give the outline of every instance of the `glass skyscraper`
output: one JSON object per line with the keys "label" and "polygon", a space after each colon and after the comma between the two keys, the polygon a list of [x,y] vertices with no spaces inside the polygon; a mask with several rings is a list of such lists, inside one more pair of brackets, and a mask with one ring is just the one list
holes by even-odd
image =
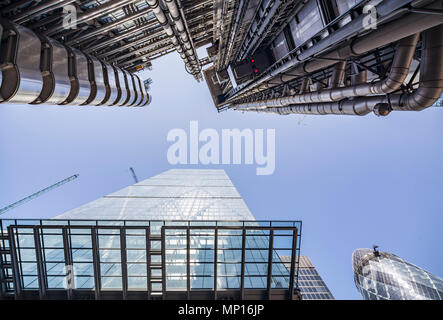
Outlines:
{"label": "glass skyscraper", "polygon": [[357,249],[353,254],[353,265],[355,285],[365,300],[443,300],[443,280],[436,276],[408,262],[393,254],[369,249]]}
{"label": "glass skyscraper", "polygon": [[[224,170],[185,170],[173,169],[61,214],[50,220],[0,220],[2,232],[0,236],[2,297],[23,298],[87,298],[104,299],[108,298],[161,299],[299,299],[297,283],[301,221],[256,221]],[[279,256],[291,256],[288,269]]]}
{"label": "glass skyscraper", "polygon": [[[300,256],[299,264],[299,268],[298,285],[302,296],[302,300],[334,300],[334,297],[317,271],[315,267],[312,263],[308,256]],[[282,256],[281,259],[284,262],[288,269],[290,268],[290,256]]]}

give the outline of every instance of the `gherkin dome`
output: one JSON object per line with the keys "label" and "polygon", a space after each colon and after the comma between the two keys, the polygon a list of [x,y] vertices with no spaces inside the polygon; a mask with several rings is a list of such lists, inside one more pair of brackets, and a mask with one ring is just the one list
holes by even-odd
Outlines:
{"label": "gherkin dome", "polygon": [[412,264],[393,254],[369,249],[356,249],[353,254],[352,259],[355,285],[365,300],[443,300],[443,279],[440,278]]}

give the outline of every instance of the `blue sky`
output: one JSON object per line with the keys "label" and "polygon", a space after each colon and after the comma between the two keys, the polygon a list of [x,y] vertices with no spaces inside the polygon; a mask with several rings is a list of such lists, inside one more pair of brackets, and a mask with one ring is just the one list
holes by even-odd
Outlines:
{"label": "blue sky", "polygon": [[[266,114],[231,112],[217,113],[205,83],[198,83],[186,73],[178,55],[174,53],[153,62],[154,69],[142,74],[153,78],[152,103],[148,108],[5,105],[0,105],[0,206],[4,206],[75,173],[80,173],[80,178],[6,213],[2,218],[49,218],[134,183],[128,169],[133,166],[141,180],[171,168],[166,159],[167,150],[171,143],[166,141],[167,132],[174,127],[189,130],[189,120],[198,120],[200,129],[245,128],[276,129],[276,169],[272,176],[256,176],[255,165],[200,166],[200,168],[224,168],[257,219],[299,219],[303,221],[302,254],[308,255],[337,299],[361,299],[353,283],[351,256],[354,249],[375,244],[441,277],[443,268],[443,242],[440,237],[443,226],[443,109],[434,108],[419,112],[393,112],[387,118],[334,116],[282,116]],[[187,165],[176,168],[195,168],[199,166]]]}

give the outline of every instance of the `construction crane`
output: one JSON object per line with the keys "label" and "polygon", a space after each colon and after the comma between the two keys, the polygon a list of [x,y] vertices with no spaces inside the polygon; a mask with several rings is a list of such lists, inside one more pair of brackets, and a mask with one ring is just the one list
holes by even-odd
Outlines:
{"label": "construction crane", "polygon": [[79,176],[79,174],[75,174],[71,176],[54,184],[35,193],[20,200],[5,207],[1,209],[0,210],[0,215],[12,209],[29,201],[40,196],[45,193],[62,185],[75,179]]}
{"label": "construction crane", "polygon": [[133,168],[131,166],[129,169],[131,172],[133,178],[136,184],[137,182],[138,184],[138,179]]}

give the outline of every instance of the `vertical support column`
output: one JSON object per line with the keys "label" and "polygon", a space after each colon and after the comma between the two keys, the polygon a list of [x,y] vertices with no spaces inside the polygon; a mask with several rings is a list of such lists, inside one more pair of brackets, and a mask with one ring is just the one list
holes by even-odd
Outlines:
{"label": "vertical support column", "polygon": [[187,298],[189,301],[190,297],[191,284],[190,275],[190,229],[189,225],[186,229],[186,264],[187,262],[186,268],[187,288]]}
{"label": "vertical support column", "polygon": [[241,262],[241,269],[240,288],[240,299],[243,300],[244,300],[244,288],[245,268],[245,257],[246,237],[246,231],[245,226],[243,226],[242,233],[242,243]]}
{"label": "vertical support column", "polygon": [[39,292],[39,296],[41,300],[45,299],[46,297],[46,281],[45,270],[43,262],[43,258],[40,237],[40,227],[38,226],[34,226],[33,229],[34,241],[36,257],[37,268],[38,274]]}
{"label": "vertical support column", "polygon": [[[150,227],[146,227],[145,229],[146,249],[146,255],[147,275],[147,300],[151,299],[151,294],[150,296],[151,288],[151,274],[152,276],[151,269],[151,258],[150,254],[151,248],[150,231]],[[162,273],[163,275],[163,270]]]}
{"label": "vertical support column", "polygon": [[95,298],[96,300],[100,300],[101,296],[100,297],[101,289],[101,276],[100,267],[99,250],[98,246],[97,229],[96,227],[92,227],[91,230],[92,249],[93,259],[94,276]]}
{"label": "vertical support column", "polygon": [[213,287],[214,285],[214,300],[218,299],[217,298],[217,283],[218,269],[217,271],[218,265],[217,263],[218,259],[218,227],[216,226],[214,230],[214,282]]}
{"label": "vertical support column", "polygon": [[122,282],[122,293],[124,301],[127,298],[128,284],[127,259],[127,255],[126,236],[126,231],[125,227],[121,227],[120,230],[120,242],[121,260]]}
{"label": "vertical support column", "polygon": [[20,300],[22,297],[22,288],[20,272],[17,253],[17,249],[15,241],[15,236],[13,228],[10,225],[8,228],[9,241],[11,253],[12,271],[14,288],[15,298],[16,300]]}
{"label": "vertical support column", "polygon": [[272,228],[268,231],[270,232],[269,237],[269,242],[268,261],[267,280],[267,289],[268,299],[271,300],[272,282],[272,268],[273,262],[272,264],[273,256],[273,247],[274,233],[274,229]]}
{"label": "vertical support column", "polygon": [[73,296],[73,290],[71,290],[75,287],[74,276],[74,272],[71,253],[68,229],[67,227],[63,227],[62,230],[63,244],[65,264],[65,269],[66,287],[67,297],[70,301],[71,300]]}
{"label": "vertical support column", "polygon": [[161,229],[161,247],[162,267],[162,298],[165,299],[166,293],[166,252],[165,233],[165,226],[162,226]]}
{"label": "vertical support column", "polygon": [[297,230],[296,227],[293,231],[292,247],[291,258],[290,270],[289,285],[289,300],[293,300],[294,287],[295,269],[296,256],[297,238]]}

